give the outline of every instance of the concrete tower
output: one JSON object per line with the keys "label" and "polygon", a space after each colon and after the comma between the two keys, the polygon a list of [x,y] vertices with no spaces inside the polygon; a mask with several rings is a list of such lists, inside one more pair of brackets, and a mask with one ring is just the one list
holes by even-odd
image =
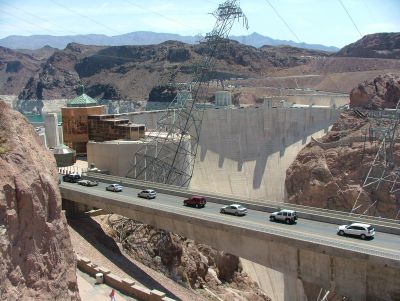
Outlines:
{"label": "concrete tower", "polygon": [[225,106],[230,106],[232,105],[232,101],[231,92],[227,91],[218,91],[216,92],[215,93],[215,105],[218,106],[222,107]]}
{"label": "concrete tower", "polygon": [[56,147],[59,143],[58,121],[58,118],[57,113],[45,113],[43,117],[44,117],[45,132],[47,145],[48,148],[52,148]]}

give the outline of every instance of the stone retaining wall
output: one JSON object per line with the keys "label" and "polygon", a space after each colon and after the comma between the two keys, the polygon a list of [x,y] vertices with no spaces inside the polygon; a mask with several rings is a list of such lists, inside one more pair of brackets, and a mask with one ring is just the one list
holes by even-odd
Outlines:
{"label": "stone retaining wall", "polygon": [[88,274],[94,278],[98,272],[103,274],[104,283],[117,290],[129,296],[145,301],[174,301],[174,299],[167,297],[165,293],[154,289],[152,290],[146,288],[135,283],[135,281],[131,279],[125,278],[121,278],[118,276],[113,274],[107,269],[103,267],[97,265],[86,258],[78,255],[77,255],[77,267],[82,271]]}

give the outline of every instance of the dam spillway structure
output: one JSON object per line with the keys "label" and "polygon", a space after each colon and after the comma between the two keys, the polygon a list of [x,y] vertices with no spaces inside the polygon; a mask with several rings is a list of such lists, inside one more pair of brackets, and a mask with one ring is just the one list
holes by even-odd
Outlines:
{"label": "dam spillway structure", "polygon": [[206,35],[203,42],[206,47],[201,62],[194,67],[194,77],[190,84],[191,93],[179,94],[179,100],[176,96],[158,122],[156,128],[148,136],[149,141],[135,153],[131,161],[131,167],[126,174],[126,177],[162,183],[184,187],[188,187],[192,176],[200,137],[200,133],[205,106],[196,106],[200,103],[203,103],[208,89],[206,85],[214,68],[213,58],[217,52],[228,40],[229,33],[235,21],[242,21],[244,26],[248,28],[247,19],[239,5],[239,0],[228,0],[218,6],[212,15],[217,19],[212,31]]}

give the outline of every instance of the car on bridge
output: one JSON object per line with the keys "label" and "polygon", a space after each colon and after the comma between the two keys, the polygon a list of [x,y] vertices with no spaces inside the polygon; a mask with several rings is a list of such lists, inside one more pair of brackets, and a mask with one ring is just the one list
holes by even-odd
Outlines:
{"label": "car on bridge", "polygon": [[146,189],[144,190],[143,190],[138,193],[138,197],[140,197],[150,199],[154,199],[156,196],[156,191],[155,191],[151,189]]}
{"label": "car on bridge", "polygon": [[247,214],[247,210],[244,206],[237,204],[233,204],[224,206],[220,209],[220,213],[227,214],[233,214],[237,216],[242,215],[242,216]]}
{"label": "car on bridge", "polygon": [[77,181],[78,184],[84,186],[92,187],[94,186],[98,186],[98,182],[93,180],[82,179],[82,180]]}
{"label": "car on bridge", "polygon": [[291,210],[284,209],[279,211],[271,213],[271,214],[269,217],[270,221],[279,221],[284,222],[288,224],[292,224],[296,222],[298,218],[297,212],[292,210]]}
{"label": "car on bridge", "polygon": [[337,234],[341,236],[347,235],[352,236],[357,236],[364,240],[364,239],[369,238],[373,238],[375,234],[375,230],[372,226],[368,224],[358,223],[353,223],[349,225],[342,225],[337,228]]}
{"label": "car on bridge", "polygon": [[66,182],[75,183],[82,178],[81,177],[78,173],[71,173],[69,174],[63,175],[63,181]]}
{"label": "car on bridge", "polygon": [[122,192],[123,188],[120,184],[111,184],[105,188],[107,189],[105,190],[109,191],[118,192]]}
{"label": "car on bridge", "polygon": [[199,208],[204,208],[207,202],[206,198],[202,196],[193,196],[189,198],[184,200],[183,202],[184,206],[189,206]]}

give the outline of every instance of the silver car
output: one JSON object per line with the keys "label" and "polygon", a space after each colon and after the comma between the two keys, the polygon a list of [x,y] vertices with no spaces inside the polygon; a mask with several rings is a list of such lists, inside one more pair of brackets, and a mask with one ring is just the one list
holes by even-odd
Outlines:
{"label": "silver car", "polygon": [[247,213],[247,209],[241,205],[237,204],[233,204],[224,206],[220,209],[220,213],[224,213],[233,214],[237,216],[242,215],[246,215]]}
{"label": "silver car", "polygon": [[271,213],[270,218],[269,216],[270,221],[279,221],[284,222],[288,224],[292,224],[295,223],[298,218],[297,212],[296,211],[284,209],[279,211]]}
{"label": "silver car", "polygon": [[120,192],[124,189],[123,188],[121,185],[117,184],[112,184],[106,187],[106,189],[107,191]]}
{"label": "silver car", "polygon": [[138,193],[138,197],[146,198],[148,199],[155,198],[156,196],[156,192],[154,190],[150,189],[145,189],[147,190],[143,190]]}
{"label": "silver car", "polygon": [[373,238],[375,234],[375,230],[374,229],[371,225],[367,224],[359,223],[351,223],[353,224],[339,226],[337,229],[337,234],[341,236],[347,235],[358,236],[362,239],[371,238]]}

